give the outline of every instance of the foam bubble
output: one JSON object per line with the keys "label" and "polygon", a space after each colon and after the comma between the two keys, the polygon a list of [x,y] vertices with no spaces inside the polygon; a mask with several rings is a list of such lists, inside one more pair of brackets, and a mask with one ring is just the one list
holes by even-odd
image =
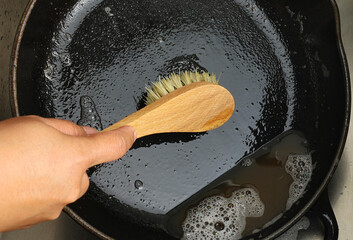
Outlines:
{"label": "foam bubble", "polygon": [[242,166],[245,167],[250,167],[256,160],[252,158],[248,158],[244,159],[241,163]]}
{"label": "foam bubble", "polygon": [[226,198],[221,196],[214,196],[207,198],[202,201],[195,207],[189,210],[186,218],[182,225],[184,233],[183,239],[188,240],[205,239],[209,239],[213,237],[216,239],[232,239],[232,240],[241,238],[241,235],[246,225],[246,217],[259,217],[263,215],[265,207],[256,191],[251,188],[244,188],[234,192],[230,198]]}
{"label": "foam bubble", "polygon": [[287,210],[302,196],[307,186],[307,185],[311,178],[312,170],[313,166],[312,165],[312,159],[310,154],[301,155],[297,154],[289,155],[285,167],[286,172],[293,178],[293,182],[290,186],[289,191],[289,197],[286,206]]}

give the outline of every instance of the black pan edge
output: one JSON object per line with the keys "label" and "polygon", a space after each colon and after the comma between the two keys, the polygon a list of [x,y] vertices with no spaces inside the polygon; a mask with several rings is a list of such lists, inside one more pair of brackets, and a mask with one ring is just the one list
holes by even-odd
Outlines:
{"label": "black pan edge", "polygon": [[102,232],[95,228],[91,225],[85,221],[69,207],[67,206],[65,206],[64,211],[73,219],[77,222],[83,227],[87,230],[95,235],[100,238],[104,240],[113,240],[115,239],[108,236]]}
{"label": "black pan edge", "polygon": [[20,21],[20,23],[18,27],[17,33],[15,37],[11,59],[10,63],[11,62],[9,78],[10,92],[9,90],[12,116],[16,117],[20,116],[19,111],[18,103],[17,84],[17,66],[20,47],[22,40],[23,34],[29,17],[36,2],[36,0],[29,0],[29,2],[26,7],[23,15]]}
{"label": "black pan edge", "polygon": [[[17,83],[17,66],[20,47],[23,36],[24,31],[32,10],[36,4],[37,0],[29,0],[28,4],[24,12],[20,22],[14,42],[14,47],[12,52],[11,61],[9,80],[10,89],[9,93],[10,95],[11,113],[13,117],[19,117],[20,115],[18,104]],[[74,220],[87,230],[102,239],[109,240],[113,240],[113,239],[97,229],[92,226],[86,222],[69,207],[65,205],[64,211]]]}
{"label": "black pan edge", "polygon": [[339,10],[337,4],[335,0],[330,0],[334,14],[336,26],[336,36],[338,45],[337,48],[339,52],[341,59],[342,70],[344,75],[345,81],[345,100],[346,104],[345,109],[345,117],[343,125],[344,127],[342,132],[342,136],[341,140],[339,144],[338,150],[333,163],[329,171],[321,185],[318,188],[312,199],[297,213],[296,217],[292,219],[283,226],[264,239],[273,239],[279,236],[286,231],[303,217],[308,210],[313,206],[319,197],[321,193],[325,190],[337,167],[343,153],[348,133],[351,114],[351,86],[349,70],[347,59],[344,49],[343,44],[341,32],[340,17]]}

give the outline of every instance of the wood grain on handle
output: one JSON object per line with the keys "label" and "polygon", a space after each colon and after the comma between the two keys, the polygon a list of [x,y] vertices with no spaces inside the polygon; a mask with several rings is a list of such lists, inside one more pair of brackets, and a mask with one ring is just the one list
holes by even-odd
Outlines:
{"label": "wood grain on handle", "polygon": [[149,135],[159,133],[182,132],[202,132],[214,129],[222,125],[232,116],[235,105],[233,97],[230,92],[221,86],[215,84],[204,82],[198,82],[183,87],[172,92],[153,103],[132,114],[115,124],[102,131],[113,130],[128,125],[134,127],[137,133],[138,138]]}

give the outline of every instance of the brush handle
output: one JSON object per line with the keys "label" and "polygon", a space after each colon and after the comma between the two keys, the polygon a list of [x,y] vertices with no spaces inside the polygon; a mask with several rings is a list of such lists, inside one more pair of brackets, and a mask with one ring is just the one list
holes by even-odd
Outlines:
{"label": "brush handle", "polygon": [[204,82],[198,82],[183,87],[172,92],[153,103],[132,114],[115,124],[102,131],[110,131],[128,125],[134,127],[137,133],[137,137],[140,138],[151,134],[177,132],[202,132],[214,129],[222,125],[232,116],[235,105],[233,97],[230,92],[221,86],[215,84]]}

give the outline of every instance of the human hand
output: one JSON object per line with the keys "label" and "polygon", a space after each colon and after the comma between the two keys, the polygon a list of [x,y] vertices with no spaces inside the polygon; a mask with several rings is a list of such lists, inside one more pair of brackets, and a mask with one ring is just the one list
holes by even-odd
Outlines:
{"label": "human hand", "polygon": [[13,230],[30,226],[43,221],[56,219],[60,214],[64,206],[77,200],[86,192],[89,186],[89,179],[86,173],[87,169],[95,165],[115,160],[123,156],[132,145],[136,138],[135,130],[131,127],[124,127],[114,131],[99,133],[92,128],[79,126],[69,121],[54,119],[47,119],[35,116],[28,116],[11,119],[0,123],[0,232]]}

